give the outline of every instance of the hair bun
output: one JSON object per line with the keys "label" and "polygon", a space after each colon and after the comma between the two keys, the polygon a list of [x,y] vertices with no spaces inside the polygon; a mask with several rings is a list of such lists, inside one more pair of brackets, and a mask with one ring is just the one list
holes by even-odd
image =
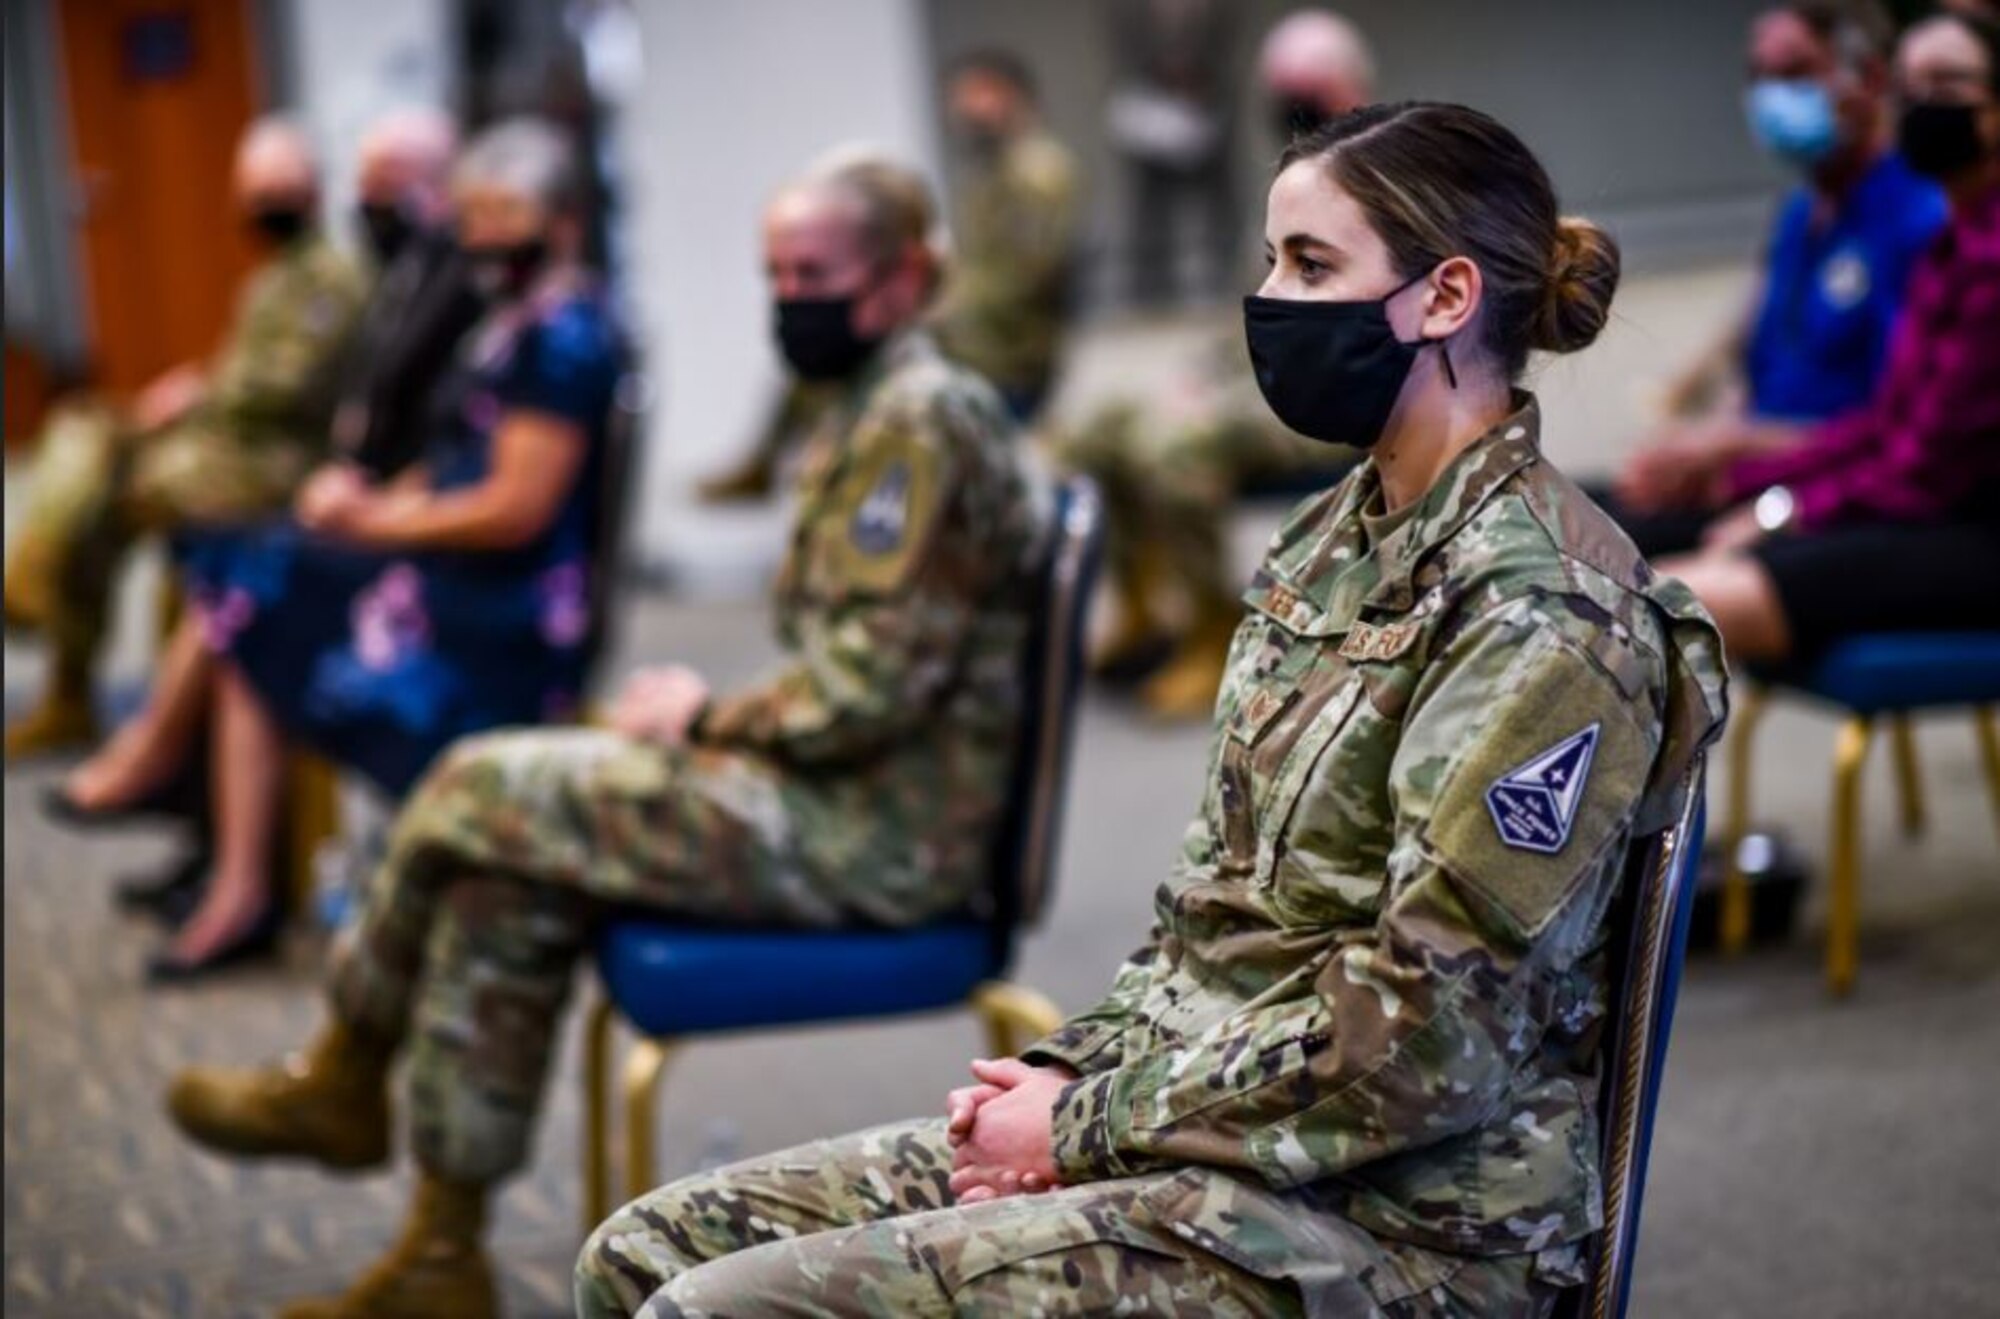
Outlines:
{"label": "hair bun", "polygon": [[1618,245],[1606,232],[1590,221],[1574,216],[1559,220],[1551,253],[1541,309],[1531,332],[1531,348],[1556,353],[1572,353],[1590,345],[1604,328],[1620,276],[1621,263]]}

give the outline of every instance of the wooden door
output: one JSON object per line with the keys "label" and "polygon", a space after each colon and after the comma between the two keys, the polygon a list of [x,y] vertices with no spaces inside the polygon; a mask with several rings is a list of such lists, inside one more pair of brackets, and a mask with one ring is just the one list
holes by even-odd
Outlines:
{"label": "wooden door", "polygon": [[255,249],[229,194],[235,142],[254,113],[255,89],[250,0],[59,0],[59,41],[67,91],[75,207],[94,385],[116,392],[135,390],[165,367],[210,355],[228,318],[239,284],[256,259]]}

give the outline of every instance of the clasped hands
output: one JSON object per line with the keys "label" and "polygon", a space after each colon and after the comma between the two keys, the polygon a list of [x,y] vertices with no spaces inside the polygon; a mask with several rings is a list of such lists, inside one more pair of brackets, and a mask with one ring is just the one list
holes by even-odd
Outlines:
{"label": "clasped hands", "polygon": [[702,675],[683,665],[643,668],[632,674],[609,709],[607,718],[611,728],[625,736],[673,748],[686,742],[690,728],[710,699],[710,688]]}
{"label": "clasped hands", "polygon": [[959,1204],[970,1205],[1018,1194],[1038,1194],[1061,1187],[1053,1153],[1053,1115],[1060,1094],[1076,1077],[1063,1066],[1033,1066],[1013,1057],[996,1060],[974,1060],[970,1067],[977,1084],[952,1090],[947,1097],[947,1140],[953,1151],[954,1167],[948,1186]]}

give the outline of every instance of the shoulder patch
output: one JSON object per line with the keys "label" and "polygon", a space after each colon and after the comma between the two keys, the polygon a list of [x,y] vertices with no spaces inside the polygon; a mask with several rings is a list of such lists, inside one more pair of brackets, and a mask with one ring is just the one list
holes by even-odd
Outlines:
{"label": "shoulder patch", "polygon": [[1510,847],[1546,854],[1559,853],[1568,842],[1601,731],[1601,723],[1594,722],[1501,776],[1485,791],[1486,804],[1502,841]]}
{"label": "shoulder patch", "polygon": [[900,548],[907,533],[910,512],[911,470],[907,461],[897,460],[888,466],[856,508],[850,522],[849,536],[854,547],[866,555],[879,556],[891,554]]}

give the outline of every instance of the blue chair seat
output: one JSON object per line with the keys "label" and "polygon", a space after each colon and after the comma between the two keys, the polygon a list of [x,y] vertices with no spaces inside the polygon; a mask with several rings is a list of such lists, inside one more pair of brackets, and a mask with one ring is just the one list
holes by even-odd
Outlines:
{"label": "blue chair seat", "polygon": [[994,934],[988,925],[973,922],[944,924],[909,930],[809,931],[732,930],[623,917],[608,923],[599,938],[597,962],[608,997],[639,1031],[658,1038],[783,1025],[800,1025],[962,1006],[980,982],[994,973]]}
{"label": "blue chair seat", "polygon": [[1814,664],[1798,672],[1773,675],[1780,684],[1867,715],[1934,707],[1980,705],[2000,701],[2000,633],[1868,635],[1836,644]]}

